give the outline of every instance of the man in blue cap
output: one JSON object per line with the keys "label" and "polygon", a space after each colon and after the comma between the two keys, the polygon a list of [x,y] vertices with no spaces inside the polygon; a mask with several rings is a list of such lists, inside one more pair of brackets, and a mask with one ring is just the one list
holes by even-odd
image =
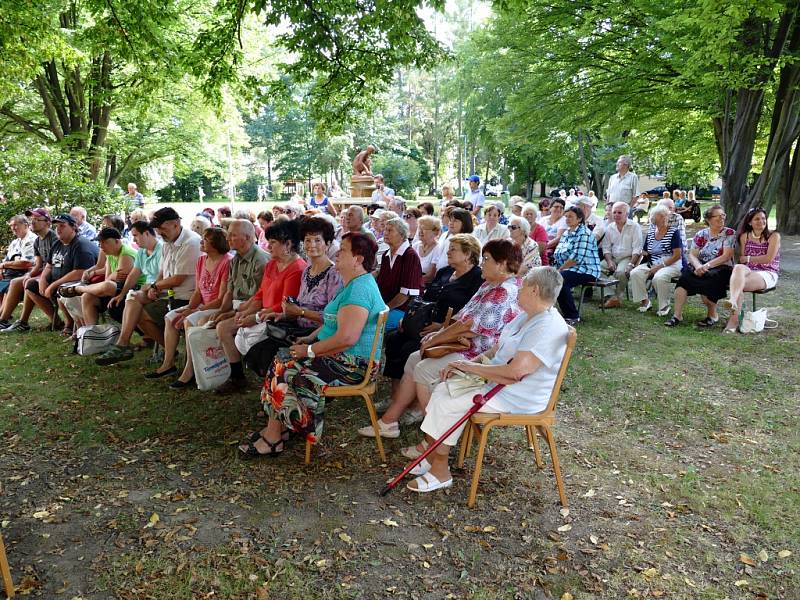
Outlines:
{"label": "man in blue cap", "polygon": [[472,213],[479,217],[483,206],[485,202],[485,198],[484,195],[479,188],[480,182],[480,176],[472,174],[468,179],[469,189],[464,195],[464,201],[470,201],[473,207]]}

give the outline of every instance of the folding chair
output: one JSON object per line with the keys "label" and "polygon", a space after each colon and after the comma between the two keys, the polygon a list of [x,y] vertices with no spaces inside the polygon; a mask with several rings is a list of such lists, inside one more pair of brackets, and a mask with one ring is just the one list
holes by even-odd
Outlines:
{"label": "folding chair", "polygon": [[[377,370],[378,365],[375,359],[379,348],[381,347],[389,310],[387,309],[379,314],[374,338],[367,367],[364,378],[360,383],[348,386],[328,386],[324,391],[325,398],[335,398],[357,396],[361,396],[365,401],[375,434],[376,443],[381,460],[385,462],[386,458],[383,446],[376,412],[372,398],[376,391],[377,386],[373,372]],[[312,444],[307,438],[305,449],[305,465],[310,464]]]}
{"label": "folding chair", "polygon": [[469,454],[474,436],[480,435],[478,450],[468,501],[469,508],[475,505],[482,464],[489,433],[493,427],[525,426],[529,447],[534,453],[536,462],[540,470],[544,466],[537,439],[537,433],[543,436],[547,442],[550,450],[561,504],[567,507],[567,500],[558,459],[553,429],[555,425],[555,410],[559,398],[561,386],[576,342],[576,330],[570,326],[566,350],[546,409],[540,413],[529,415],[502,413],[488,413],[478,412],[472,416],[464,434],[458,457],[458,466],[462,467],[465,459]]}

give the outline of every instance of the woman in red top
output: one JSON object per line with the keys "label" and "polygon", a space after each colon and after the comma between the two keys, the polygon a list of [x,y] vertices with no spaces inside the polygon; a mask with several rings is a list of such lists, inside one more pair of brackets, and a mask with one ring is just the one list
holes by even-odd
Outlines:
{"label": "woman in red top", "polygon": [[235,343],[231,344],[229,340],[221,335],[224,350],[231,367],[231,378],[214,391],[219,394],[235,393],[241,391],[245,384],[245,376],[242,364],[242,356],[249,348],[267,337],[265,320],[272,315],[282,314],[282,301],[288,297],[296,297],[299,292],[302,274],[308,264],[299,255],[300,244],[299,225],[297,221],[280,219],[274,222],[265,233],[271,259],[266,265],[260,287],[254,296],[245,302],[237,309],[232,328],[228,329],[232,334],[235,330]]}
{"label": "woman in red top", "polygon": [[523,206],[522,215],[529,223],[531,227],[530,237],[537,243],[542,263],[543,266],[549,265],[547,253],[545,250],[548,240],[547,232],[543,226],[537,222],[538,212],[534,203],[529,202]]}

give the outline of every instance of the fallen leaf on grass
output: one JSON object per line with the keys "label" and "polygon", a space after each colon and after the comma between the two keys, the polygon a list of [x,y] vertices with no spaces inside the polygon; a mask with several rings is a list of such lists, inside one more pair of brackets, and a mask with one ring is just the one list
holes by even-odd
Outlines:
{"label": "fallen leaf on grass", "polygon": [[383,524],[389,527],[399,527],[398,523],[391,519],[388,518],[381,521]]}
{"label": "fallen leaf on grass", "polygon": [[160,520],[159,516],[157,513],[153,513],[144,528],[151,528],[155,526]]}
{"label": "fallen leaf on grass", "polygon": [[738,580],[734,582],[734,585],[737,587],[741,587],[749,585],[749,584],[748,580]]}
{"label": "fallen leaf on grass", "polygon": [[598,537],[594,535],[590,535],[589,538],[591,543],[597,545],[599,541],[599,539]]}
{"label": "fallen leaf on grass", "polygon": [[561,508],[559,512],[562,517],[565,518],[569,516],[570,512],[569,508]]}
{"label": "fallen leaf on grass", "polygon": [[569,524],[565,524],[567,525],[563,525],[557,528],[557,531],[562,532],[566,532],[571,530],[572,528],[573,527]]}
{"label": "fallen leaf on grass", "polygon": [[583,497],[590,498],[595,496],[595,490],[593,489],[589,489],[583,496]]}
{"label": "fallen leaf on grass", "polygon": [[561,600],[573,600],[573,596],[571,593],[567,592],[566,592],[561,596]]}
{"label": "fallen leaf on grass", "polygon": [[769,559],[767,552],[763,549],[758,552],[758,557],[761,562],[767,562]]}
{"label": "fallen leaf on grass", "polygon": [[792,555],[792,552],[788,550],[782,550],[778,552],[778,557],[781,558],[786,558]]}
{"label": "fallen leaf on grass", "polygon": [[756,561],[747,554],[745,553],[741,553],[739,557],[739,561],[744,564],[747,565],[751,566],[755,566],[757,565]]}
{"label": "fallen leaf on grass", "polygon": [[659,571],[655,568],[653,566],[642,571],[642,576],[648,581],[658,576],[659,575]]}
{"label": "fallen leaf on grass", "polygon": [[344,533],[340,533],[338,537],[339,537],[339,539],[348,544],[351,544],[353,541],[351,537],[348,534]]}

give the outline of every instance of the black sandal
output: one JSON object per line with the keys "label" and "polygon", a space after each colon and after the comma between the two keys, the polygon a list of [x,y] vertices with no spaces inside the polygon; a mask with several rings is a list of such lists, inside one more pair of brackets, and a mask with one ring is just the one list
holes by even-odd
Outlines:
{"label": "black sandal", "polygon": [[682,323],[682,319],[678,319],[677,317],[673,316],[663,324],[668,327],[674,327]]}
{"label": "black sandal", "polygon": [[270,442],[261,436],[259,436],[269,447],[269,452],[262,453],[255,447],[254,443],[248,440],[247,443],[247,449],[243,450],[239,446],[239,458],[246,461],[268,457],[274,458],[283,453],[285,441],[281,439],[274,443]]}
{"label": "black sandal", "polygon": [[[251,443],[254,444],[262,437],[260,431],[255,431],[247,433],[246,440]],[[290,433],[289,429],[282,430],[281,439],[282,441],[287,442],[290,438]]]}
{"label": "black sandal", "polygon": [[706,317],[696,323],[697,326],[703,328],[708,328],[712,327],[718,323],[719,319],[711,319],[710,317]]}

